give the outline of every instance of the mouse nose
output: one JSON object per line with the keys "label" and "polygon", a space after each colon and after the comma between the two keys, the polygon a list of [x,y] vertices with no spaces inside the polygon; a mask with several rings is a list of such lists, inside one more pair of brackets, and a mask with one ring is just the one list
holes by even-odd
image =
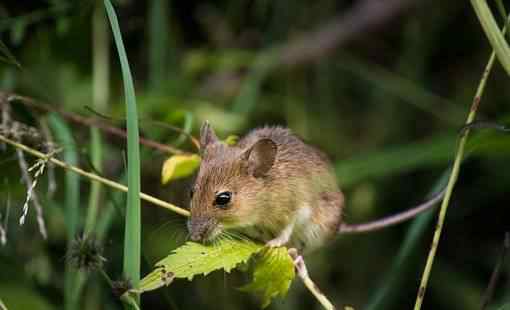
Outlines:
{"label": "mouse nose", "polygon": [[209,229],[210,221],[204,218],[192,218],[188,220],[187,225],[191,240],[196,242],[200,242],[204,240],[207,232]]}
{"label": "mouse nose", "polygon": [[190,235],[190,239],[195,242],[201,242],[203,239],[203,233],[199,233],[193,232]]}

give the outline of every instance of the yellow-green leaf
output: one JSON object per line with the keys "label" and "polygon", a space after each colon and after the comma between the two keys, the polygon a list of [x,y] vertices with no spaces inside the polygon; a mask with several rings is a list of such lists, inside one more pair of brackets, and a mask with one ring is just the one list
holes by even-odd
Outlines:
{"label": "yellow-green leaf", "polygon": [[199,167],[201,159],[199,155],[195,154],[188,154],[184,155],[180,154],[181,155],[174,155],[169,158],[164,162],[162,170],[162,184],[165,184],[172,180],[189,176]]}
{"label": "yellow-green leaf", "polygon": [[155,269],[141,280],[138,286],[132,291],[138,293],[156,289],[172,282],[174,278],[184,278],[191,280],[196,275],[206,275],[214,270],[223,269],[228,273],[239,264],[245,262],[255,253],[262,249],[263,245],[249,241],[243,240],[223,239],[211,245],[205,245],[192,242],[188,242],[175,250],[168,256],[157,263]]}
{"label": "yellow-green leaf", "polygon": [[294,266],[292,258],[289,256],[287,248],[283,247],[277,248],[269,248],[261,253],[255,262],[252,282],[240,288],[242,291],[254,293],[261,298],[262,308],[267,307],[271,302],[272,298],[279,296],[284,297],[287,293],[291,283],[295,276]]}
{"label": "yellow-green leaf", "polygon": [[235,135],[229,135],[223,142],[228,145],[231,146],[236,145],[239,140],[239,136]]}

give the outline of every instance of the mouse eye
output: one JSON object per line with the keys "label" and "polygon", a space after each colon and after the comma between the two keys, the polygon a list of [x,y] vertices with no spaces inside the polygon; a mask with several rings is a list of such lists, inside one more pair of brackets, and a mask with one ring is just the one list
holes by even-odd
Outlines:
{"label": "mouse eye", "polygon": [[214,204],[215,205],[220,208],[225,208],[227,204],[231,201],[232,193],[227,191],[228,192],[221,192],[217,194],[215,199]]}

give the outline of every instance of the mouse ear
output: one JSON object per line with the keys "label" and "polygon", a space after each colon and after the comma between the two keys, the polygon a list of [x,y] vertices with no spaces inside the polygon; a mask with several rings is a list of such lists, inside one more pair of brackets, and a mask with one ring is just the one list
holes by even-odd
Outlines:
{"label": "mouse ear", "polygon": [[267,173],[273,165],[274,163],[277,151],[277,146],[274,141],[270,139],[266,138],[259,140],[243,154],[243,158],[248,161],[248,167],[249,173],[256,177],[261,177]]}
{"label": "mouse ear", "polygon": [[200,132],[200,147],[201,151],[205,150],[206,146],[210,144],[218,141],[218,139],[214,131],[210,125],[208,121],[205,121],[202,126]]}

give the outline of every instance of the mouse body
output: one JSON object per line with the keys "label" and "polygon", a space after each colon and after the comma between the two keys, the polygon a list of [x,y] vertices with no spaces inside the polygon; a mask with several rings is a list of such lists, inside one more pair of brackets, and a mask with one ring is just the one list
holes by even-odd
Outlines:
{"label": "mouse body", "polygon": [[327,157],[317,149],[305,143],[288,129],[281,127],[264,127],[252,130],[235,145],[230,146],[219,140],[210,125],[206,121],[201,129],[200,138],[202,161],[191,192],[190,218],[187,225],[192,241],[207,242],[223,236],[240,234],[265,243],[269,246],[285,246],[303,251],[315,249],[336,236],[342,220],[344,197],[337,184],[333,169]]}

